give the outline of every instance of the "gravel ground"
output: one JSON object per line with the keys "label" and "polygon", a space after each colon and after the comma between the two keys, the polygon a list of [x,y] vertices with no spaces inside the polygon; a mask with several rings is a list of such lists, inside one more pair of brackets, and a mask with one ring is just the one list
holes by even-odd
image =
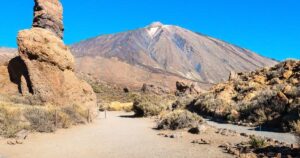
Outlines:
{"label": "gravel ground", "polygon": [[289,133],[281,133],[265,131],[256,131],[255,128],[249,127],[240,126],[236,125],[228,124],[217,123],[212,121],[206,120],[208,124],[218,128],[224,128],[237,131],[239,133],[246,133],[250,135],[252,134],[263,137],[271,138],[279,141],[288,143],[290,144],[295,143],[297,142],[295,137],[293,134]]}

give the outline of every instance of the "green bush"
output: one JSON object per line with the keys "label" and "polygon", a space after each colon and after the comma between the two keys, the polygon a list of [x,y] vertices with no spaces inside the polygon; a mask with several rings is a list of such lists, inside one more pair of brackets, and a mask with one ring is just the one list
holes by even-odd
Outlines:
{"label": "green bush", "polygon": [[168,129],[175,130],[179,129],[196,127],[199,123],[203,122],[203,118],[198,115],[194,113],[192,113],[186,110],[175,110],[161,117],[160,121],[158,122],[157,127],[159,129]]}

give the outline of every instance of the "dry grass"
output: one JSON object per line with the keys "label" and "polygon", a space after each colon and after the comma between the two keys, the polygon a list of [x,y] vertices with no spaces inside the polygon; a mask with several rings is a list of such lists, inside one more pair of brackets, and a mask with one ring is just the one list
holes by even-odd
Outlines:
{"label": "dry grass", "polygon": [[19,132],[21,129],[28,128],[26,123],[23,121],[22,120],[21,113],[21,109],[16,107],[12,104],[6,103],[2,103],[1,101],[0,106],[0,135],[4,136],[5,137],[14,137],[18,131]]}
{"label": "dry grass", "polygon": [[107,110],[110,111],[124,111],[128,112],[132,111],[133,107],[133,103],[132,102],[128,103],[112,102],[108,105]]}
{"label": "dry grass", "polygon": [[58,107],[54,107],[50,105],[46,106],[33,106],[29,105],[8,103],[4,102],[0,102],[0,135],[7,137],[15,137],[17,133],[23,129],[39,132],[53,132],[59,128],[68,128],[73,125],[85,123],[87,122],[88,114],[88,109],[83,108],[79,106],[73,105],[75,106]]}

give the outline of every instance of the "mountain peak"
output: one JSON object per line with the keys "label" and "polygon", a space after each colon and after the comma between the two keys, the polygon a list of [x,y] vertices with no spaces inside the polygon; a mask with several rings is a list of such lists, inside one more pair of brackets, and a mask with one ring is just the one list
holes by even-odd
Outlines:
{"label": "mountain peak", "polygon": [[164,26],[161,22],[157,21],[158,22],[154,22],[149,25],[148,28],[155,28]]}
{"label": "mountain peak", "polygon": [[[235,46],[217,39],[207,36],[200,36],[191,31],[176,25],[166,25],[159,22],[155,22],[147,26],[140,29],[118,34],[102,36],[96,39],[91,39],[72,46],[73,53],[78,56],[100,56],[104,58],[114,57],[127,64],[131,67],[142,66],[143,71],[151,72],[150,75],[155,74],[158,76],[145,77],[140,74],[135,74],[135,76],[141,77],[138,82],[147,82],[150,77],[156,82],[160,77],[170,75],[173,79],[179,77],[185,79],[208,83],[216,83],[227,79],[231,71],[240,72],[254,70],[259,67],[270,66],[276,63],[276,62],[247,50]],[[124,72],[121,78],[129,76]],[[103,63],[101,62],[95,60],[95,63]],[[100,68],[105,65],[99,65]],[[129,77],[128,82],[132,79]],[[112,76],[109,80],[115,77]],[[110,64],[106,66],[109,68]]]}

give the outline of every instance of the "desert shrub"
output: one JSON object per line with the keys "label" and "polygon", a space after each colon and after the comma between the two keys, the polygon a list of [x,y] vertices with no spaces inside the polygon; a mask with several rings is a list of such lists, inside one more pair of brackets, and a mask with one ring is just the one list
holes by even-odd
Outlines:
{"label": "desert shrub", "polygon": [[79,106],[55,107],[51,105],[43,106],[36,106],[20,104],[0,102],[0,135],[6,137],[15,137],[18,132],[24,129],[33,131],[42,132],[54,132],[58,128],[68,128],[73,125],[80,123],[86,123],[88,116],[88,110],[80,106]]}
{"label": "desert shrub", "polygon": [[57,111],[57,123],[56,128],[68,128],[72,126],[73,124],[73,122],[70,116],[63,112],[59,111],[58,113]]}
{"label": "desert shrub", "polygon": [[230,115],[232,110],[236,108],[234,104],[230,104],[224,100],[222,99],[215,98],[215,96],[211,94],[203,94],[202,96],[198,98],[194,105],[190,106],[191,110],[195,111],[200,114],[213,116],[217,118],[221,118],[226,119],[228,115]]}
{"label": "desert shrub", "polygon": [[182,109],[186,108],[194,101],[194,97],[187,95],[189,96],[183,96],[178,98],[172,105],[172,109]]}
{"label": "desert shrub", "polygon": [[67,115],[68,115],[68,116],[72,122],[73,125],[80,124],[84,124],[87,120],[89,113],[88,115],[88,110],[76,105],[72,105],[74,106],[69,106],[62,108],[62,110],[61,111]]}
{"label": "desert shrub", "polygon": [[135,100],[133,104],[133,111],[134,111],[136,116],[140,117],[145,116],[154,116],[159,115],[162,111],[166,110],[168,106],[166,101],[161,97],[156,95],[142,95],[135,99]]}
{"label": "desert shrub", "polygon": [[262,148],[266,146],[267,144],[266,140],[265,139],[260,137],[253,136],[251,137],[250,138],[250,139],[248,143],[252,146],[250,147],[257,148]]}
{"label": "desert shrub", "polygon": [[243,120],[243,118],[253,122],[258,122],[262,123],[273,119],[272,116],[276,116],[281,113],[285,112],[286,106],[287,103],[279,99],[278,100],[277,93],[279,93],[273,90],[268,89],[260,92],[250,101],[248,102],[243,102],[239,104],[241,114]]}
{"label": "desert shrub", "polygon": [[300,120],[293,122],[292,125],[294,129],[298,142],[299,145],[300,143]]}
{"label": "desert shrub", "polygon": [[124,111],[128,112],[132,111],[133,105],[133,103],[124,103],[116,102],[112,102],[108,105],[107,110],[112,111]]}
{"label": "desert shrub", "polygon": [[7,105],[3,103],[1,103],[0,106],[0,135],[4,136],[5,137],[14,137],[16,133],[26,127],[26,126],[21,120],[21,112],[20,110],[13,107],[10,107],[10,105]]}
{"label": "desert shrub", "polygon": [[103,92],[103,91],[102,87],[95,83],[91,84],[90,84],[92,88],[95,93],[99,93]]}
{"label": "desert shrub", "polygon": [[175,110],[161,117],[160,121],[158,122],[157,127],[159,129],[168,129],[175,130],[184,128],[195,127],[204,120],[198,115],[194,113],[192,113],[186,110]]}
{"label": "desert shrub", "polygon": [[50,111],[41,108],[37,108],[31,107],[33,108],[29,108],[24,111],[24,117],[30,122],[31,130],[33,130],[39,132],[46,132],[48,133],[53,132],[56,130],[55,125],[55,113],[53,113]]}

